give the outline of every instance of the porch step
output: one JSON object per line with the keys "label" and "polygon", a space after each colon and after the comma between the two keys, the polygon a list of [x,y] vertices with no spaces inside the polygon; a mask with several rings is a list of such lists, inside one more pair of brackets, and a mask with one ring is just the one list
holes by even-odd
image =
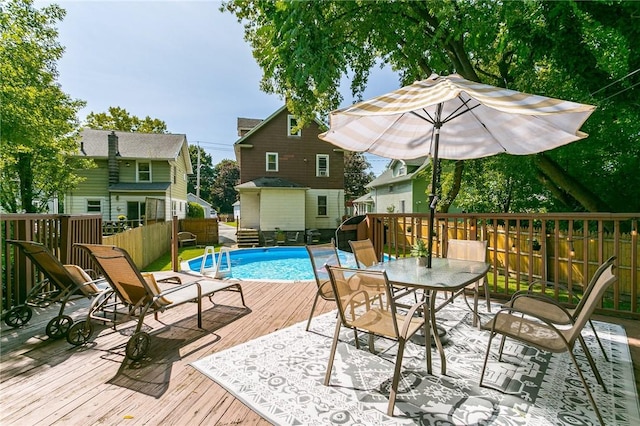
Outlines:
{"label": "porch step", "polygon": [[238,229],[237,236],[237,245],[239,248],[246,247],[255,247],[260,245],[259,237],[259,233],[257,229],[245,228],[243,229]]}

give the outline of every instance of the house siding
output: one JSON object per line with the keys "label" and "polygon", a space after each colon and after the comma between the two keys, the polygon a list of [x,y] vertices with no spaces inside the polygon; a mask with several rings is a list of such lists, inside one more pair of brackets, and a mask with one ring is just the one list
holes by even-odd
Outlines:
{"label": "house siding", "polygon": [[[344,190],[311,189],[306,192],[306,216],[305,220],[308,228],[327,229],[335,229],[341,223],[344,212]],[[318,196],[327,196],[327,216],[318,216]]]}
{"label": "house siding", "polygon": [[[314,122],[302,129],[300,137],[287,135],[288,124],[287,119],[288,113],[286,109],[261,126],[258,132],[248,136],[241,145],[252,145],[252,148],[241,148],[240,170],[240,178],[241,184],[265,176],[276,176],[307,187],[333,189],[344,189],[344,161],[343,152],[330,143],[320,140],[317,136],[322,132],[318,124]],[[329,156],[329,177],[316,177],[316,154],[325,154]],[[266,172],[266,152],[278,152],[279,167],[277,172]]]}
{"label": "house siding", "polygon": [[284,231],[299,231],[305,229],[305,189],[292,190],[288,189],[270,189],[261,191],[260,202],[260,230],[269,231],[279,228]]}
{"label": "house siding", "polygon": [[240,204],[242,208],[241,217],[241,228],[260,228],[260,199],[258,191],[240,192]]}

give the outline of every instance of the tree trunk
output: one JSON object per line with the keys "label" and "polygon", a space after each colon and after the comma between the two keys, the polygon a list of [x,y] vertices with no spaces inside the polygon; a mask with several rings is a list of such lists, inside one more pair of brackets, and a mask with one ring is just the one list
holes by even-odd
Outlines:
{"label": "tree trunk", "polygon": [[26,153],[21,153],[18,158],[18,162],[17,166],[20,183],[20,194],[22,209],[24,209],[25,213],[38,213],[33,203],[33,172],[31,169],[31,156]]}
{"label": "tree trunk", "polygon": [[[612,209],[596,195],[561,168],[554,160],[544,153],[540,153],[534,159],[534,163],[546,179],[542,181],[555,194],[559,189],[580,204],[584,209],[590,212],[606,212]],[[567,201],[561,198],[561,201],[566,203]]]}
{"label": "tree trunk", "polygon": [[451,189],[448,194],[443,194],[442,201],[438,210],[443,213],[447,213],[450,207],[459,193],[461,187],[461,183],[464,167],[464,160],[456,160],[455,163],[454,176],[453,185]]}

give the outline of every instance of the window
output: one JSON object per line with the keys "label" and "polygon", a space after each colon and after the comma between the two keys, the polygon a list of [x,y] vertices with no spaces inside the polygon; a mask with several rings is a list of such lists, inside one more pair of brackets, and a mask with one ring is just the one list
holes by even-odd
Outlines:
{"label": "window", "polygon": [[325,154],[318,154],[316,157],[316,176],[321,177],[328,177],[329,175],[329,156]]}
{"label": "window", "polygon": [[327,216],[328,212],[327,203],[327,196],[318,196],[318,216]]}
{"label": "window", "polygon": [[138,181],[141,182],[151,182],[151,163],[147,162],[138,162],[137,165],[138,170],[137,171]]}
{"label": "window", "polygon": [[278,153],[268,152],[266,154],[266,171],[270,171],[277,172],[278,170]]}
{"label": "window", "polygon": [[295,136],[300,137],[301,135],[301,130],[295,128],[298,126],[298,122],[296,118],[292,115],[288,115],[287,118],[287,126],[288,136]]}
{"label": "window", "polygon": [[100,213],[101,211],[101,201],[99,200],[87,200],[87,212],[90,213]]}
{"label": "window", "polygon": [[401,200],[400,203],[400,213],[405,213],[405,200]]}
{"label": "window", "polygon": [[389,193],[395,192],[394,191],[394,187],[393,185],[389,185]]}

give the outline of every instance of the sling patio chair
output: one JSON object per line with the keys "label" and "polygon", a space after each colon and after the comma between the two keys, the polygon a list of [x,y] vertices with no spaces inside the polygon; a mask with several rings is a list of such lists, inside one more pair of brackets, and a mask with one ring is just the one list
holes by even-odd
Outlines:
{"label": "sling patio chair", "polygon": [[76,265],[69,264],[65,265],[46,247],[42,244],[34,241],[13,240],[6,241],[16,246],[34,263],[45,278],[31,289],[26,296],[24,303],[13,307],[8,311],[4,319],[5,323],[11,327],[19,327],[28,323],[33,314],[32,307],[44,308],[53,303],[60,303],[60,309],[57,316],[50,320],[45,328],[47,336],[54,339],[64,337],[73,323],[73,319],[64,313],[67,302],[78,299],[87,298],[91,299],[98,296],[107,286],[99,284],[104,283],[104,278],[97,278],[95,272],[91,270],[84,270]]}
{"label": "sling patio chair", "polygon": [[[616,256],[612,256],[602,264],[597,269],[587,285],[584,289],[582,296],[575,307],[571,308],[565,308],[567,312],[571,315],[571,318],[567,318],[564,310],[553,309],[547,302],[552,299],[539,292],[545,289],[536,287],[542,286],[540,282],[535,282],[529,285],[528,289],[515,293],[509,302],[504,305],[505,307],[514,305],[523,310],[542,317],[555,324],[560,325],[568,325],[573,322],[584,306],[585,300],[589,295],[600,277],[616,260]],[[603,354],[605,361],[609,361],[607,354],[590,317],[588,321],[593,331],[596,340]],[[522,294],[538,295],[538,297],[524,299],[527,303],[518,300]]]}
{"label": "sling patio chair", "polygon": [[[411,306],[406,314],[397,311],[395,301],[392,296],[387,276],[384,271],[375,271],[326,265],[332,287],[337,299],[339,317],[337,321],[325,378],[324,385],[329,387],[333,364],[342,326],[349,328],[355,332],[355,347],[359,349],[357,330],[369,333],[369,350],[375,354],[374,335],[397,341],[397,352],[390,391],[387,415],[393,416],[394,409],[401,371],[403,354],[406,342],[417,332],[422,328],[425,338],[425,351],[430,350],[430,346],[427,342],[428,326],[426,300],[421,301]],[[376,285],[385,290],[385,303],[376,308],[368,289]]]}
{"label": "sling patio chair", "polygon": [[340,260],[335,246],[332,241],[331,243],[312,245],[307,245],[306,247],[312,266],[317,287],[316,293],[305,331],[309,331],[312,318],[319,298],[329,301],[335,301],[335,296],[333,292],[328,274],[325,265],[335,265],[340,266]]}
{"label": "sling patio chair", "polygon": [[[463,260],[486,261],[487,241],[448,239],[447,253],[446,257],[449,258]],[[450,301],[461,295],[465,296],[465,301],[473,313],[473,326],[480,327],[478,311],[479,287],[482,284],[484,288],[484,295],[488,312],[491,312],[490,301],[489,288],[486,276],[482,280],[471,284],[463,288],[456,292],[451,296]],[[473,292],[473,307],[469,306],[469,303],[466,297],[468,291]]]}
{"label": "sling patio chair", "polygon": [[[588,293],[581,301],[580,309],[575,317],[559,304],[552,300],[532,294],[522,294],[511,301],[510,306],[505,306],[488,322],[481,327],[490,333],[479,385],[486,387],[493,387],[482,385],[493,338],[498,334],[551,353],[562,353],[567,352],[575,367],[591,404],[600,423],[604,425],[601,415],[582,371],[573,352],[576,340],[578,340],[598,383],[607,391],[594,361],[581,334],[582,330],[610,285],[617,279],[613,272],[614,264],[609,264],[599,276]],[[561,328],[544,316],[538,315],[526,308],[521,307],[530,307],[533,301],[548,303],[548,308],[542,312],[552,311],[563,312],[565,320],[570,326]],[[501,342],[498,358],[501,362],[503,345]]]}
{"label": "sling patio chair", "polygon": [[[244,308],[246,306],[241,286],[238,282],[215,280],[207,278],[183,284],[179,278],[171,281],[173,285],[164,289],[159,286],[153,274],[142,274],[138,269],[129,255],[125,250],[114,246],[86,244],[74,244],[88,253],[100,268],[112,289],[126,308],[121,315],[115,314],[112,319],[114,325],[137,317],[137,326],[126,346],[126,356],[133,360],[138,360],[144,357],[150,345],[150,335],[141,330],[145,316],[153,312],[157,320],[159,313],[192,301],[197,303],[197,320],[198,328],[202,328],[202,298],[208,297],[213,304],[212,296],[219,291],[232,291],[239,292]],[[109,317],[91,309],[86,321],[77,322],[69,331],[67,338],[68,342],[74,345],[81,345],[88,342],[93,332],[92,318],[106,322]],[[118,316],[125,318],[118,322]]]}
{"label": "sling patio chair", "polygon": [[[350,246],[358,267],[363,269],[378,264],[380,261],[370,238],[363,240],[349,240],[349,244]],[[401,298],[406,295],[413,293],[415,297],[415,301],[417,302],[417,295],[414,289],[403,287],[391,286],[392,293],[396,299]]]}

